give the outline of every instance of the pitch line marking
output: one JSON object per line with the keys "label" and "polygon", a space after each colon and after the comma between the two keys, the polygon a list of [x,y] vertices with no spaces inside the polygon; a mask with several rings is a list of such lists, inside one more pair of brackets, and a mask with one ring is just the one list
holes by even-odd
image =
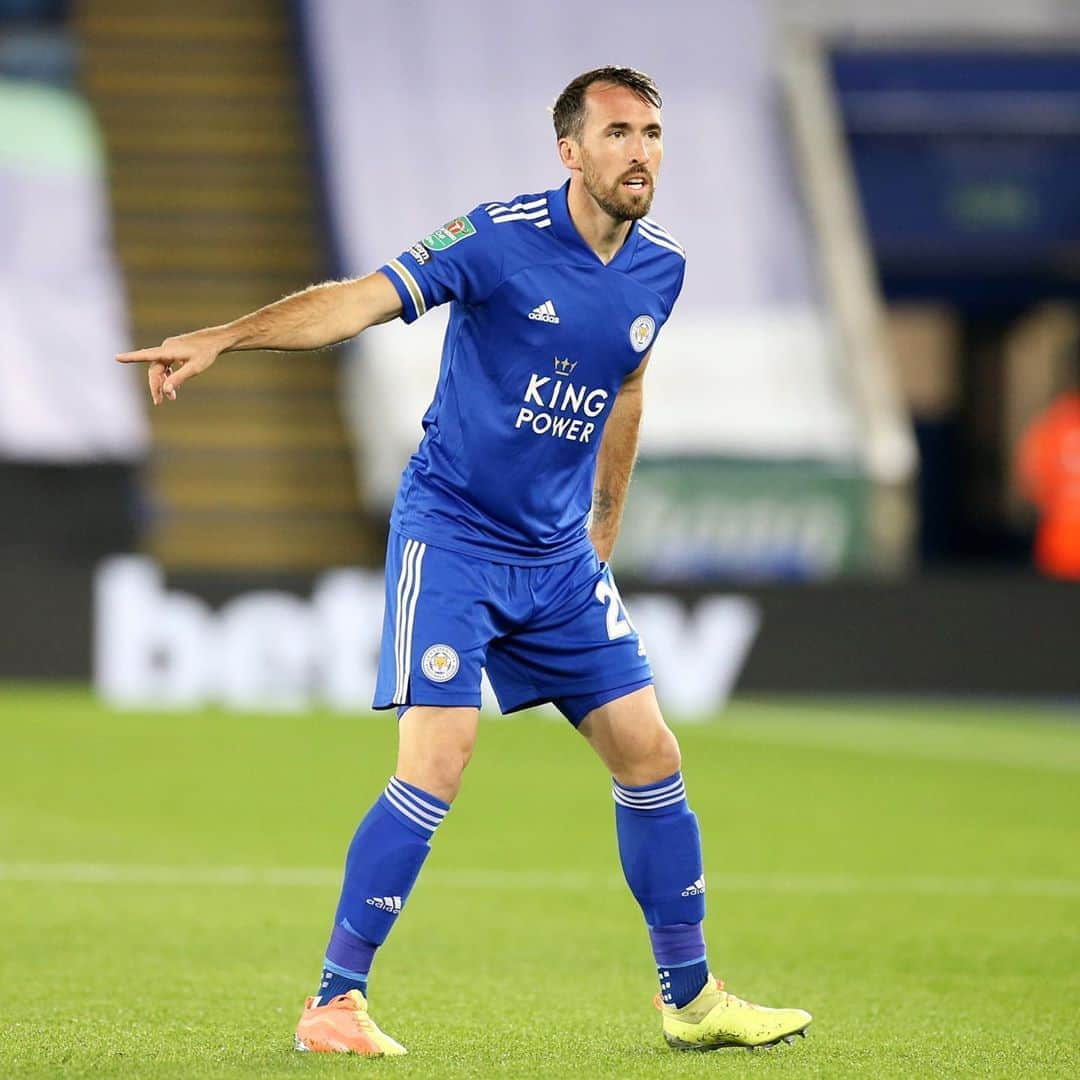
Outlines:
{"label": "pitch line marking", "polygon": [[[898,893],[962,897],[983,896],[1021,896],[1069,899],[1080,898],[1080,880],[1064,879],[926,876],[866,877],[852,875],[746,874],[708,874],[709,893],[734,892],[823,894],[842,895]],[[0,884],[137,884],[195,886],[330,887],[340,884],[341,870],[328,868],[229,866],[174,866],[143,864],[0,862]],[[585,891],[626,888],[620,875],[569,871],[475,869],[471,870],[431,869],[423,873],[423,881],[432,887],[521,891]]]}

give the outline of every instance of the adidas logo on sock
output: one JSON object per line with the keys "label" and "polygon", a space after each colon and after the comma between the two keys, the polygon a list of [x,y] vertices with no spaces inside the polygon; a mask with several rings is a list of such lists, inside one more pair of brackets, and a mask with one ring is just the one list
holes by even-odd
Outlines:
{"label": "adidas logo on sock", "polygon": [[702,876],[697,879],[694,883],[683,890],[681,895],[685,897],[699,895],[705,893],[706,889],[704,877]]}
{"label": "adidas logo on sock", "polygon": [[402,906],[402,900],[400,896],[388,896],[384,897],[375,897],[367,898],[365,903],[378,909],[395,915],[401,912]]}
{"label": "adidas logo on sock", "polygon": [[529,313],[528,318],[532,320],[543,321],[549,323],[556,324],[560,324],[560,319],[551,300],[548,300],[535,308]]}

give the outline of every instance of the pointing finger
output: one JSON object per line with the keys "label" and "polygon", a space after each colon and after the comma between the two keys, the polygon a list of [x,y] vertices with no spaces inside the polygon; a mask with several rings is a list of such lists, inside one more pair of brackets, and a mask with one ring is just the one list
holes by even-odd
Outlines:
{"label": "pointing finger", "polygon": [[168,351],[159,346],[117,354],[115,358],[118,362],[125,363],[155,362],[168,359]]}

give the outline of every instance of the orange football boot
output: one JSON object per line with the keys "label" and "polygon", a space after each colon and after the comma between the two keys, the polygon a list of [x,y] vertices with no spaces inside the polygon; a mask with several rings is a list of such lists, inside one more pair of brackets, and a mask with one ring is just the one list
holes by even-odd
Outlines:
{"label": "orange football boot", "polygon": [[321,1005],[316,1004],[317,998],[311,997],[306,999],[304,1011],[297,1025],[295,1036],[295,1049],[302,1051],[333,1053],[353,1053],[368,1056],[395,1056],[407,1054],[407,1050],[393,1039],[381,1031],[369,1015],[367,1001],[359,990],[353,989]]}

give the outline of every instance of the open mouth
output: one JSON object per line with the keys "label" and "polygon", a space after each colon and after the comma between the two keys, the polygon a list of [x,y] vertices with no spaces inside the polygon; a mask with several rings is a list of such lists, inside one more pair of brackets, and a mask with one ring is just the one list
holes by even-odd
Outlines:
{"label": "open mouth", "polygon": [[638,175],[629,178],[623,181],[622,186],[634,192],[643,193],[650,185],[650,181],[646,176]]}

